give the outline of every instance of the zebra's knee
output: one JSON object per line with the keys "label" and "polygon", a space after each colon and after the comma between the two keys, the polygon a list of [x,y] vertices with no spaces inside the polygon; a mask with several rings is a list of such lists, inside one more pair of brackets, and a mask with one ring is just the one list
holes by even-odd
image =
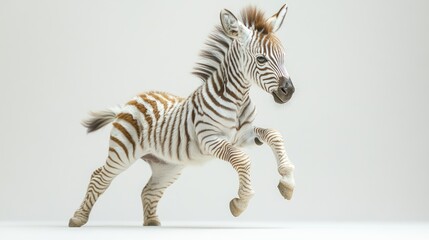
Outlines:
{"label": "zebra's knee", "polygon": [[283,177],[287,177],[291,175],[291,173],[292,175],[295,168],[293,164],[291,163],[287,163],[285,164],[284,164],[280,166],[279,166],[278,170],[279,174]]}

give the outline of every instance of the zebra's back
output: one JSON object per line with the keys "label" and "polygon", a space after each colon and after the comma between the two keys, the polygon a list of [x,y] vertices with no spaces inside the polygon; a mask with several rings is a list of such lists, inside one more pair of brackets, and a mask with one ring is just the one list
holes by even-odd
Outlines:
{"label": "zebra's back", "polygon": [[[117,138],[125,139],[127,143],[124,143],[129,152],[133,151],[134,157],[138,158],[145,154],[152,154],[168,162],[177,163],[187,163],[200,152],[199,147],[195,140],[195,131],[191,122],[192,114],[192,105],[186,99],[168,93],[152,91],[140,94],[127,103],[119,114],[113,124],[112,137]],[[121,135],[116,137],[115,135]]]}

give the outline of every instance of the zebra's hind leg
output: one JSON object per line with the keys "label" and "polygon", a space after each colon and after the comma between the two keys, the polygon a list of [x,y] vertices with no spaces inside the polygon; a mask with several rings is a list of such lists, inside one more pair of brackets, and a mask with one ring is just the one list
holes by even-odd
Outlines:
{"label": "zebra's hind leg", "polygon": [[97,200],[105,191],[107,189],[114,178],[127,168],[127,166],[122,166],[122,168],[113,168],[111,164],[111,160],[107,160],[105,165],[95,170],[91,176],[87,191],[84,199],[78,210],[76,210],[73,216],[69,221],[69,227],[79,227],[87,223],[90,213],[93,207]]}
{"label": "zebra's hind leg", "polygon": [[95,170],[91,176],[87,191],[85,197],[78,210],[76,210],[73,216],[69,221],[69,227],[79,227],[85,224],[88,220],[91,211],[99,196],[102,195],[109,186],[113,179],[135,162],[135,155],[139,156],[140,149],[137,149],[135,154],[131,154],[135,149],[128,144],[126,138],[116,134],[117,130],[113,130],[110,145],[108,157],[105,164],[101,167]]}
{"label": "zebra's hind leg", "polygon": [[178,179],[184,166],[182,165],[176,165],[170,164],[150,154],[143,157],[143,159],[149,163],[151,167],[152,171],[152,175],[148,182],[144,188],[141,195],[142,202],[144,215],[144,226],[160,226],[161,224],[156,212],[158,203],[167,187],[168,187]]}
{"label": "zebra's hind leg", "polygon": [[78,210],[76,210],[73,216],[69,221],[69,227],[79,227],[87,223],[90,212],[95,202],[100,195],[106,190],[113,178],[112,176],[107,177],[105,166],[104,166],[97,169],[92,173],[86,194],[86,195],[81,205]]}

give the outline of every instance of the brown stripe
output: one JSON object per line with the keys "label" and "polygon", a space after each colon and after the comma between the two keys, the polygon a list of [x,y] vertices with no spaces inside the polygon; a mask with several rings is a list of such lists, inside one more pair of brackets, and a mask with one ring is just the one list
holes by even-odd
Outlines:
{"label": "brown stripe", "polygon": [[[153,92],[152,91],[151,96],[162,103],[164,108],[164,116],[167,114],[167,110],[169,109],[168,102],[171,102],[173,105],[175,101],[167,94],[163,92]],[[162,134],[164,127],[165,124],[167,120],[168,119],[164,117],[162,122],[161,123],[159,130],[158,139],[155,137],[156,135],[156,129],[154,132],[154,136],[155,144],[155,146],[157,141],[161,146],[161,151],[164,152],[164,144],[165,140],[164,138],[163,143],[161,143],[163,135],[165,138],[165,134]],[[162,96],[163,98],[159,97]]]}
{"label": "brown stripe", "polygon": [[168,105],[166,100],[159,97],[158,94],[158,93],[153,92],[149,94],[151,95],[149,96],[151,96],[161,103],[163,106],[165,111],[167,109]]}
{"label": "brown stripe", "polygon": [[161,124],[159,134],[158,133],[159,138],[159,142],[161,145],[161,150],[163,154],[164,152],[163,143],[161,144],[162,137],[163,135],[165,140],[165,134],[162,134],[164,125],[166,124],[164,123],[168,120],[167,119],[165,116]]}
{"label": "brown stripe", "polygon": [[[161,103],[163,105],[164,111],[165,113],[165,108],[166,110],[168,106],[166,100],[159,97],[157,92],[151,92],[147,94],[151,96],[156,99],[156,101]],[[157,145],[157,134],[156,129],[158,129],[158,121],[156,121],[154,126],[155,128],[153,132],[154,147],[155,146]],[[157,113],[158,115],[157,120],[159,120],[160,116],[159,111],[157,108]],[[155,106],[157,106],[156,104],[155,102]],[[158,135],[160,135],[159,132]],[[156,114],[155,115],[156,117]]]}
{"label": "brown stripe", "polygon": [[202,100],[204,105],[212,112],[219,117],[225,120],[231,121],[235,121],[234,119],[223,116],[218,112],[206,101],[204,97],[201,97]]}
{"label": "brown stripe", "polygon": [[180,102],[185,100],[185,99],[174,95],[162,92],[163,93],[160,93],[162,96],[168,99],[173,102]]}
{"label": "brown stripe", "polygon": [[222,100],[226,101],[227,102],[231,103],[234,101],[232,101],[228,98],[225,96],[225,86],[223,82],[221,77],[220,77],[219,73],[215,73],[217,74],[215,75],[220,82],[221,80],[221,87],[219,89],[215,89],[216,92],[218,96],[220,96]]}
{"label": "brown stripe", "polygon": [[113,136],[110,137],[112,141],[116,142],[119,146],[121,146],[124,151],[125,152],[128,159],[129,159],[129,156],[128,151],[126,147],[120,140]]}
{"label": "brown stripe", "polygon": [[222,108],[229,111],[235,111],[235,109],[230,108],[219,103],[214,97],[210,91],[208,91],[207,94],[212,102],[218,107]]}
{"label": "brown stripe", "polygon": [[236,94],[229,90],[231,89],[227,88],[226,87],[226,92],[233,98],[236,100],[240,100],[239,99]]}
{"label": "brown stripe", "polygon": [[175,109],[176,113],[174,117],[173,123],[171,127],[172,128],[170,132],[171,136],[170,134],[169,141],[169,154],[172,158],[172,148],[173,134],[176,121],[178,113],[180,109],[176,109],[178,108]]}
{"label": "brown stripe", "polygon": [[[113,178],[111,177],[116,175],[112,172],[108,170],[107,169],[105,166],[104,169],[107,173],[111,174],[110,178]],[[106,165],[110,167],[109,168],[111,168],[117,170],[117,168],[113,166],[109,163],[109,161],[106,161]],[[114,162],[112,158],[110,157],[108,157],[110,161],[111,159],[112,162]]]}
{"label": "brown stripe", "polygon": [[135,143],[132,137],[128,131],[120,124],[116,122],[115,123],[114,121],[113,126],[121,132],[127,139],[132,145],[133,149],[132,147],[133,153],[133,157],[135,154],[135,150],[136,148]]}
{"label": "brown stripe", "polygon": [[[197,111],[199,115],[203,115],[204,114],[200,113],[199,109],[201,106],[201,102],[199,100],[199,96],[196,94],[195,93],[192,97],[192,102],[194,111],[193,112],[195,116],[195,111]],[[196,118],[193,118],[193,122],[195,119]],[[199,105],[196,104],[198,103]]]}
{"label": "brown stripe", "polygon": [[185,116],[185,120],[184,125],[185,123],[185,128],[186,144],[186,150],[187,158],[190,159],[189,150],[190,134],[189,136],[188,129],[188,121],[186,121],[188,117],[188,107],[186,110]]}
{"label": "brown stripe", "polygon": [[[135,100],[131,100],[133,101],[128,102],[128,105],[132,105],[136,107],[144,116],[145,119],[148,124],[148,139],[150,143],[150,136],[149,134],[152,130],[152,117],[147,114],[147,110],[145,106],[139,103]],[[141,141],[142,146],[143,148],[143,142],[145,141]]]}
{"label": "brown stripe", "polygon": [[[237,91],[242,95],[244,95],[244,93],[240,90],[245,87],[240,88],[238,87],[237,87],[236,83],[240,83],[237,81],[229,81],[228,84],[229,84],[233,87],[234,87],[236,91]],[[228,91],[228,88],[227,89]]]}
{"label": "brown stripe", "polygon": [[158,120],[160,116],[158,108],[156,102],[148,98],[147,99],[147,94],[143,94],[138,97],[142,98],[142,100],[151,105],[153,112],[155,116],[156,120]]}
{"label": "brown stripe", "polygon": [[241,114],[245,114],[247,110],[247,109],[250,105],[251,102],[250,101],[246,101],[247,104],[246,105],[241,111]]}
{"label": "brown stripe", "polygon": [[194,110],[190,110],[192,111],[191,114],[192,123],[196,122],[195,121],[195,111]]}
{"label": "brown stripe", "polygon": [[117,118],[127,121],[128,123],[134,127],[137,133],[138,139],[140,139],[141,131],[139,125],[137,121],[132,114],[126,113],[121,113],[117,115]]}
{"label": "brown stripe", "polygon": [[165,126],[165,133],[163,135],[164,137],[161,148],[164,153],[165,147],[164,149],[165,141],[166,141],[168,137],[167,138],[167,133],[168,133],[171,120],[173,118],[172,115],[169,115],[167,123]]}
{"label": "brown stripe", "polygon": [[179,120],[177,130],[178,128],[178,135],[177,135],[178,141],[177,150],[176,148],[177,152],[176,153],[178,160],[182,160],[180,158],[180,148],[182,139],[181,138],[181,129],[182,117],[184,109],[184,108],[183,104],[182,107],[180,109]]}
{"label": "brown stripe", "polygon": [[172,98],[172,96],[163,92],[158,93],[165,98],[172,102],[176,101],[174,100],[176,99]]}
{"label": "brown stripe", "polygon": [[[118,159],[118,160],[122,160],[121,159],[119,155],[115,149],[110,147],[109,150],[111,152],[115,153]],[[113,159],[111,158],[109,159],[112,159],[112,161],[119,165],[121,165],[115,161],[113,161]]]}

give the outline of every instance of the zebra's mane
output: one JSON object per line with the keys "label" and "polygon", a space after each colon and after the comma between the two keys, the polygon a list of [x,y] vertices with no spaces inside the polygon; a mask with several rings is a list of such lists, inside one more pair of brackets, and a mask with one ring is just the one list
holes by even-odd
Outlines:
{"label": "zebra's mane", "polygon": [[[209,36],[205,44],[206,48],[201,51],[200,54],[201,60],[197,62],[192,73],[204,81],[204,82],[211,77],[214,71],[219,67],[222,62],[233,39],[226,35],[221,26],[222,25],[217,25],[213,31]],[[266,34],[270,34],[272,31],[272,26],[266,22],[266,19],[263,12],[255,7],[251,6],[246,8],[241,11],[241,20],[243,24],[247,27],[252,30],[256,30],[261,33]]]}

